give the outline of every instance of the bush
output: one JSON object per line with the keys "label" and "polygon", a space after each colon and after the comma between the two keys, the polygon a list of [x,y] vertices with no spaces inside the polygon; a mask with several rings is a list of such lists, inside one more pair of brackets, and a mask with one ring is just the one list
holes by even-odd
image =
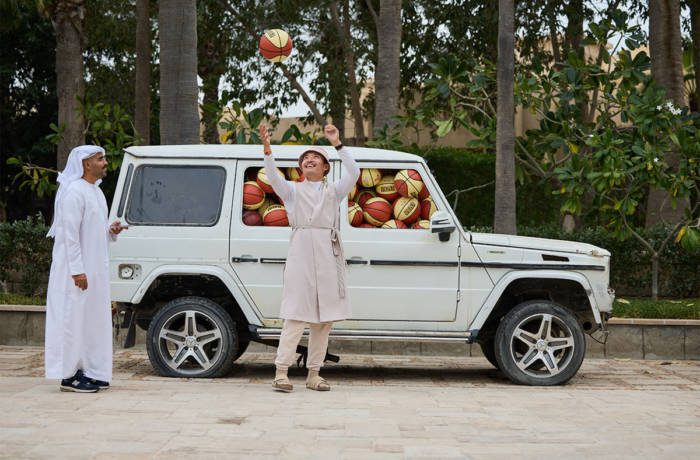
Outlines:
{"label": "bush", "polygon": [[31,296],[44,293],[51,262],[51,253],[53,245],[53,240],[45,236],[49,228],[44,224],[41,214],[11,223],[0,223],[0,278],[12,291],[15,284],[19,284],[19,292],[26,296]]}

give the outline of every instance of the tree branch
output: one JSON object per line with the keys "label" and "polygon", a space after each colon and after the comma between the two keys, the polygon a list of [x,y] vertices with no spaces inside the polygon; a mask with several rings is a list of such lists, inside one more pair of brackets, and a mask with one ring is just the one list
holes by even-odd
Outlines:
{"label": "tree branch", "polygon": [[289,81],[292,85],[300,94],[302,98],[312,112],[314,116],[314,118],[321,127],[325,126],[326,122],[325,118],[321,114],[320,110],[318,108],[315,103],[297,80],[295,76],[289,71],[285,65],[281,64],[278,67],[280,68],[283,74]]}

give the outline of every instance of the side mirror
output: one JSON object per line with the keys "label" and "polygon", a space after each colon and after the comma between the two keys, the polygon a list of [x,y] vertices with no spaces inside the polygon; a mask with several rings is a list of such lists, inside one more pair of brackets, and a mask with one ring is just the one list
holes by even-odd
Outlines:
{"label": "side mirror", "polygon": [[449,241],[451,233],[455,231],[455,226],[449,214],[445,211],[436,211],[432,216],[430,222],[430,228],[432,233],[438,233],[440,241],[444,242]]}

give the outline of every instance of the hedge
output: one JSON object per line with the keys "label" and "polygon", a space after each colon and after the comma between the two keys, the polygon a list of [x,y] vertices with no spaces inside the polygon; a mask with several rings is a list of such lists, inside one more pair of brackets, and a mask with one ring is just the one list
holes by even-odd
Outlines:
{"label": "hedge", "polygon": [[0,279],[10,291],[17,292],[27,296],[41,295],[45,292],[51,261],[51,253],[53,246],[53,240],[45,236],[49,228],[44,224],[41,214],[11,223],[4,222],[0,224]]}

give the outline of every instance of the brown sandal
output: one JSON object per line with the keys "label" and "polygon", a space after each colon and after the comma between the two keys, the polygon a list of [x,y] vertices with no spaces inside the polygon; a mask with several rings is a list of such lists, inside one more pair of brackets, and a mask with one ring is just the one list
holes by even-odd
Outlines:
{"label": "brown sandal", "polygon": [[288,393],[293,391],[293,386],[287,377],[283,377],[285,378],[280,378],[273,380],[272,385],[273,389],[279,391]]}
{"label": "brown sandal", "polygon": [[325,379],[317,375],[306,380],[306,388],[311,389],[317,391],[330,391],[331,387],[330,386]]}

